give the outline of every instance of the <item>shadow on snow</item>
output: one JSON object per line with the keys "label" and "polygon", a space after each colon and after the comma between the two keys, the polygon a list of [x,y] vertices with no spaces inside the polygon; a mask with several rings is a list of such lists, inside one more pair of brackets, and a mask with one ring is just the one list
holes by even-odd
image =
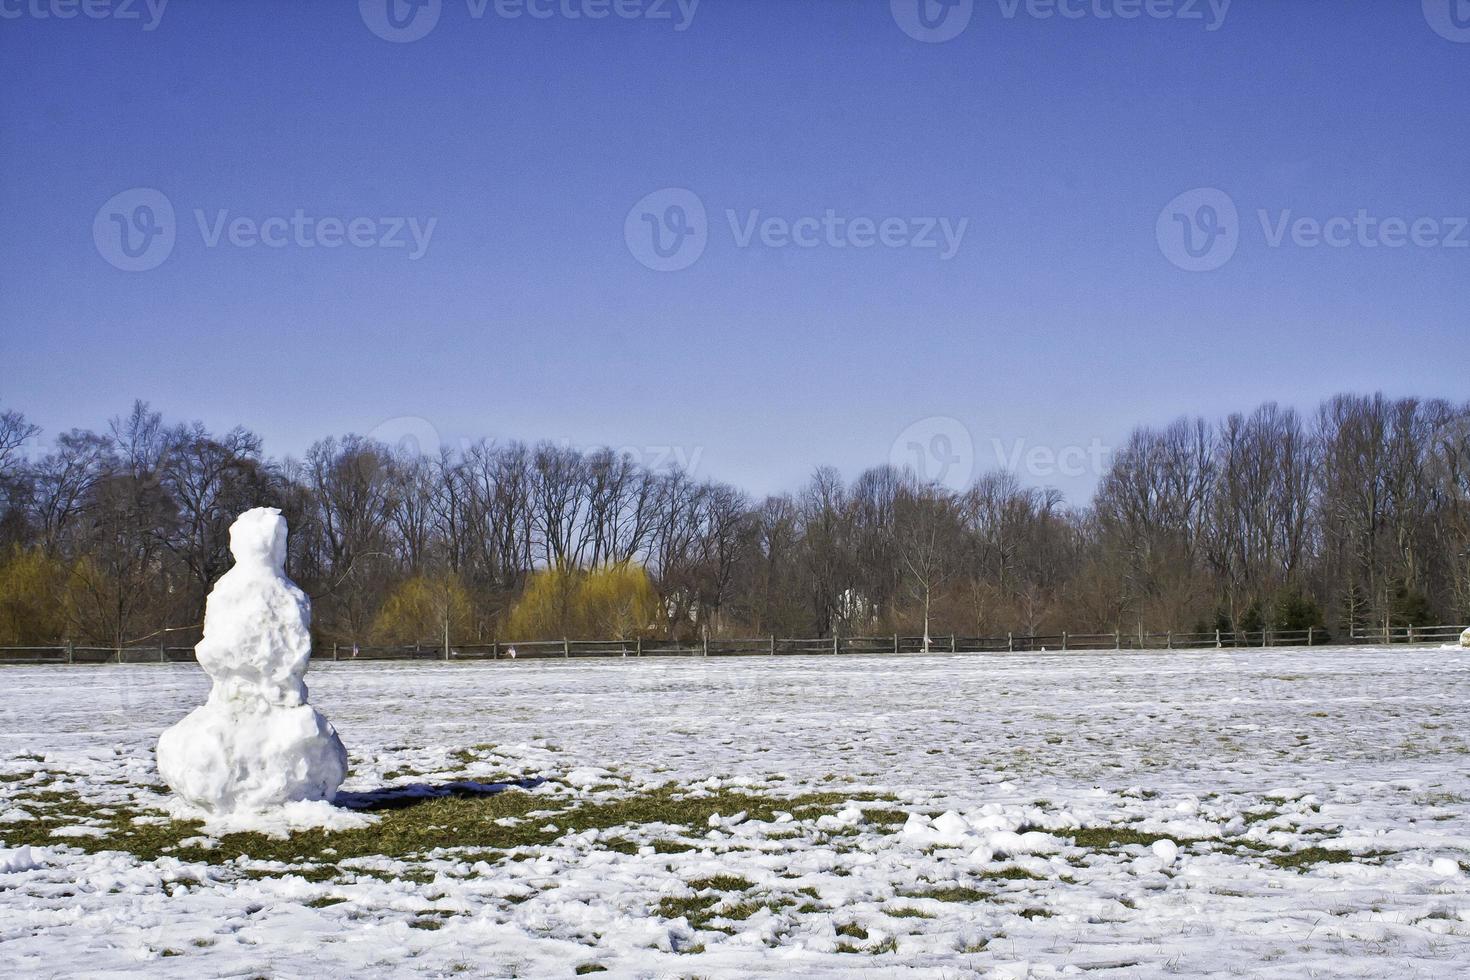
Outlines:
{"label": "shadow on snow", "polygon": [[427,800],[447,797],[470,798],[494,795],[511,788],[530,789],[547,782],[546,778],[537,777],[509,781],[489,783],[465,780],[438,784],[418,783],[362,792],[339,792],[334,801],[335,805],[352,810],[368,811],[402,809]]}

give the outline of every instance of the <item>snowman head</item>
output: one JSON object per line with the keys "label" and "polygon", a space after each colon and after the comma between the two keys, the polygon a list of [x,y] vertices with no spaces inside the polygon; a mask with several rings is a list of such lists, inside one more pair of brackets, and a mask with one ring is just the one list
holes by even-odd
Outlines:
{"label": "snowman head", "polygon": [[230,528],[230,549],[238,565],[252,567],[264,567],[283,574],[286,555],[287,527],[279,509],[270,507],[259,507],[247,511],[240,515]]}

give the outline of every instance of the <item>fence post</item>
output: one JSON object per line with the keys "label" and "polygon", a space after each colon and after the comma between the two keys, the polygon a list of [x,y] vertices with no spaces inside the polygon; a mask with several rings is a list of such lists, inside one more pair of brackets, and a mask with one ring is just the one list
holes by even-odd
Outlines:
{"label": "fence post", "polygon": [[1141,622],[1138,627],[1139,647],[1140,651],[1145,648],[1145,636]]}
{"label": "fence post", "polygon": [[1221,631],[1217,628],[1215,631],[1215,645],[1216,649],[1220,649],[1222,645],[1221,640]]}
{"label": "fence post", "polygon": [[834,630],[832,654],[837,655],[840,651],[840,636]]}
{"label": "fence post", "polygon": [[1063,630],[1061,635],[1062,651],[1066,652],[1068,648],[1068,634],[1066,630]]}
{"label": "fence post", "polygon": [[1384,639],[1385,645],[1390,645],[1392,641],[1391,637],[1389,621],[1386,617],[1384,625]]}
{"label": "fence post", "polygon": [[957,635],[952,633],[950,637],[949,652],[953,654],[953,653],[957,652]]}
{"label": "fence post", "polygon": [[770,646],[770,656],[776,656],[777,642],[775,634],[771,634],[769,642]]}
{"label": "fence post", "polygon": [[493,641],[492,642],[492,660],[499,660],[499,644],[498,639]]}
{"label": "fence post", "polygon": [[158,647],[159,655],[159,662],[162,663],[166,662],[165,642],[163,638],[160,638]]}
{"label": "fence post", "polygon": [[1008,631],[1007,640],[1008,638],[1008,652],[1014,652],[1014,636],[1013,631]]}
{"label": "fence post", "polygon": [[1406,642],[1411,645],[1414,641],[1414,628],[1411,623],[1407,628]]}
{"label": "fence post", "polygon": [[893,653],[897,655],[900,651],[900,643],[899,634],[896,632],[893,636]]}
{"label": "fence post", "polygon": [[709,656],[709,637],[707,629],[702,636],[702,654],[705,658]]}
{"label": "fence post", "polygon": [[1166,632],[1166,649],[1172,649],[1172,630]]}
{"label": "fence post", "polygon": [[570,640],[564,637],[563,642],[564,659],[569,659],[570,653]]}
{"label": "fence post", "polygon": [[74,664],[74,640],[68,639],[66,647],[67,664]]}
{"label": "fence post", "polygon": [[1121,648],[1121,644],[1120,631],[1115,628],[1115,651],[1120,650]]}
{"label": "fence post", "polygon": [[642,653],[643,639],[640,634],[635,641],[635,656],[641,659]]}
{"label": "fence post", "polygon": [[1313,644],[1314,630],[1314,626],[1309,626],[1307,640],[1307,644],[1310,648]]}

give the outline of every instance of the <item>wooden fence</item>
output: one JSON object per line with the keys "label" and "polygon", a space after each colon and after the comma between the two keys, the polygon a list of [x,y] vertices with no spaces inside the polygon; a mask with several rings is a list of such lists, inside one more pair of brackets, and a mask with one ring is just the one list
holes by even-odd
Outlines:
{"label": "wooden fence", "polygon": [[[920,654],[926,652],[923,636],[892,635],[809,638],[716,638],[687,642],[642,638],[603,640],[550,640],[456,644],[423,644],[388,646],[349,646],[336,644],[314,650],[313,659],[346,662],[393,660],[457,661],[598,658],[864,655]],[[1309,647],[1327,644],[1441,644],[1457,642],[1464,626],[1416,627],[1410,626],[1360,632],[1345,638],[1330,637],[1321,630],[1210,631],[1190,633],[1134,631],[1099,633],[1014,634],[987,637],[947,635],[930,637],[928,653],[1000,653],[1228,649],[1272,647]],[[194,648],[161,645],[109,647],[58,644],[45,646],[0,647],[0,664],[61,664],[186,663],[195,661]]]}

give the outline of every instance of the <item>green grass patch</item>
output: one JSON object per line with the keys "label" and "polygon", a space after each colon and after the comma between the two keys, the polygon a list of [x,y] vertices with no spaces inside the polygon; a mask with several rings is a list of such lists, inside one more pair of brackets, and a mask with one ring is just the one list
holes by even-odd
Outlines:
{"label": "green grass patch", "polygon": [[[670,783],[632,795],[582,803],[568,795],[510,788],[491,794],[470,793],[388,802],[372,812],[380,819],[373,826],[352,831],[302,830],[283,840],[256,833],[223,834],[212,849],[183,841],[202,834],[201,824],[187,820],[134,824],[132,819],[146,812],[126,806],[95,804],[72,792],[45,790],[13,793],[7,803],[36,812],[36,819],[5,826],[7,846],[65,844],[87,852],[124,851],[146,862],[164,857],[213,865],[226,865],[237,861],[282,863],[288,870],[237,869],[256,878],[295,874],[323,883],[345,875],[382,875],[344,864],[354,859],[379,856],[395,859],[419,858],[439,849],[452,849],[453,857],[489,861],[529,856],[565,835],[586,831],[659,825],[704,829],[712,813],[726,818],[743,811],[752,819],[772,820],[776,811],[808,813],[829,812],[854,801],[875,800],[878,796],[840,792],[814,792],[787,798],[729,791],[696,795],[678,784]],[[52,838],[52,830],[81,823],[95,825],[104,832],[99,837]],[[719,876],[693,886],[743,891],[751,886],[743,877]],[[697,850],[695,845],[661,837],[652,843],[657,854]],[[637,853],[637,842],[620,835],[603,843],[605,849],[628,854]]]}
{"label": "green grass patch", "polygon": [[979,873],[978,877],[985,880],[1044,881],[1045,877],[1031,872],[1015,865],[1008,865],[1003,867]]}
{"label": "green grass patch", "polygon": [[[1344,850],[1337,850],[1313,846],[1289,853],[1270,855],[1266,859],[1278,867],[1285,869],[1298,869],[1324,863],[1353,863],[1360,857]],[[1378,852],[1370,856],[1382,856]]]}
{"label": "green grass patch", "polygon": [[768,907],[768,903],[746,900],[722,908],[719,913],[720,917],[733,921],[744,921],[763,909]]}
{"label": "green grass patch", "polygon": [[906,823],[910,815],[908,811],[888,809],[872,809],[864,811],[864,818],[867,823],[883,827],[900,827]]}
{"label": "green grass patch", "polygon": [[722,892],[735,891],[743,891],[753,887],[751,882],[740,876],[720,874],[709,877],[692,880],[688,882],[689,886],[696,891],[703,891],[711,889]]}
{"label": "green grass patch", "polygon": [[665,896],[654,907],[653,912],[660,918],[672,920],[681,917],[686,917],[692,925],[711,920],[710,909],[720,901],[719,896],[706,895],[704,896]]}
{"label": "green grass patch", "polygon": [[993,895],[989,892],[965,886],[941,886],[920,890],[909,891],[901,893],[906,897],[931,899],[942,902],[957,903],[970,903],[988,900]]}
{"label": "green grass patch", "polygon": [[1160,840],[1171,840],[1181,848],[1201,842],[1197,839],[1176,837],[1166,834],[1147,833],[1130,827],[1090,827],[1059,832],[1059,836],[1072,838],[1076,846],[1090,849],[1107,850],[1118,847],[1135,845],[1147,847]]}

